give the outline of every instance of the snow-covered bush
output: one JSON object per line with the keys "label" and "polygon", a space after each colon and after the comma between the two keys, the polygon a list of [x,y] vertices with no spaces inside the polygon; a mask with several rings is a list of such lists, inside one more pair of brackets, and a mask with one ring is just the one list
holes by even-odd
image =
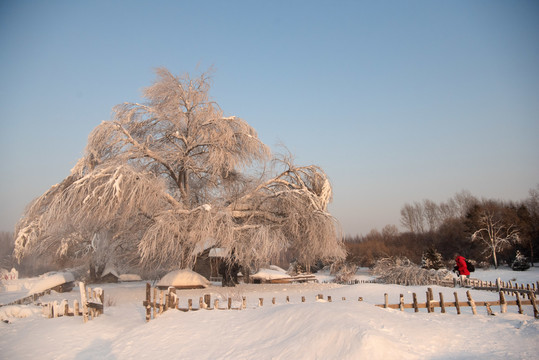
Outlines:
{"label": "snow-covered bush", "polygon": [[530,265],[526,257],[521,254],[520,251],[517,250],[516,256],[514,261],[511,266],[512,270],[517,271],[524,271],[530,268]]}
{"label": "snow-covered bush", "polygon": [[378,280],[385,283],[389,283],[405,285],[424,285],[435,284],[443,280],[452,279],[452,274],[446,269],[435,270],[433,269],[424,269],[414,264],[407,258],[392,257],[378,260],[373,268],[373,274],[378,276]]}
{"label": "snow-covered bush", "polygon": [[335,282],[340,283],[345,283],[351,280],[356,273],[358,267],[354,264],[348,263],[338,263],[340,264],[334,263],[331,267],[330,273],[335,275]]}

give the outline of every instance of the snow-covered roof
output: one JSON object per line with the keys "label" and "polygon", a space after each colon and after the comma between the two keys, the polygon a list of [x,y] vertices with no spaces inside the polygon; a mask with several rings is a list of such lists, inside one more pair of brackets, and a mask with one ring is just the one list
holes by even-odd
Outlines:
{"label": "snow-covered roof", "polygon": [[249,277],[256,279],[265,280],[281,279],[286,278],[290,278],[291,276],[287,274],[284,270],[280,269],[280,270],[275,269],[276,267],[273,269],[268,269],[262,268],[255,274]]}
{"label": "snow-covered roof", "polygon": [[107,265],[104,270],[102,274],[101,273],[101,277],[105,277],[106,275],[111,274],[118,278],[119,276],[114,266],[107,264]]}
{"label": "snow-covered roof", "polygon": [[119,277],[119,281],[140,281],[142,280],[140,275],[136,274],[121,274]]}

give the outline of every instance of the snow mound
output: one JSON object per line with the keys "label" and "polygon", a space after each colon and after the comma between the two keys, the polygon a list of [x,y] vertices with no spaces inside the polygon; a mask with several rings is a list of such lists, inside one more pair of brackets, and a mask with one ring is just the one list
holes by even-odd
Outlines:
{"label": "snow mound", "polygon": [[199,274],[191,270],[187,269],[173,271],[167,274],[158,282],[157,286],[161,287],[170,286],[176,287],[195,286],[200,286],[207,287],[211,284],[206,278]]}
{"label": "snow mound", "polygon": [[290,278],[290,274],[289,276],[284,270],[279,268],[275,266],[271,266],[273,267],[269,269],[262,268],[255,274],[250,277],[254,279],[265,280],[267,280],[265,281],[276,279]]}
{"label": "snow mound", "polygon": [[40,276],[31,282],[30,286],[27,286],[28,290],[28,295],[39,293],[65,283],[73,282],[75,280],[73,274],[69,272],[50,272],[52,273],[47,273]]}

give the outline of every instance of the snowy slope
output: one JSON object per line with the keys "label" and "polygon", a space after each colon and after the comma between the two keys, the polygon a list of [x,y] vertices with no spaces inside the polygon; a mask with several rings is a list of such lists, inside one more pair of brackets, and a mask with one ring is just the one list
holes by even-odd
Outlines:
{"label": "snowy slope", "polygon": [[[382,302],[387,292],[391,303],[397,303],[399,294],[403,293],[407,302],[411,302],[411,292],[417,292],[420,301],[424,301],[425,287],[411,287],[375,284],[342,285],[330,284],[243,285],[235,288],[210,287],[206,289],[178,291],[182,307],[190,297],[197,303],[197,298],[206,292],[224,299],[231,297],[237,302],[243,296],[247,296],[247,309],[240,311],[204,311],[188,312],[170,311],[146,324],[142,303],[145,293],[144,282],[123,284],[102,284],[105,294],[115,305],[105,308],[105,314],[85,324],[80,317],[69,317],[46,319],[37,314],[24,318],[10,318],[11,324],[0,323],[0,348],[4,359],[150,359],[161,358],[202,359],[461,359],[504,359],[535,358],[539,347],[539,321],[534,319],[530,306],[525,306],[525,315],[519,315],[514,306],[505,314],[500,314],[497,307],[493,308],[497,316],[488,316],[483,308],[478,309],[479,315],[474,316],[467,307],[460,316],[450,309],[447,314],[405,311],[378,308],[373,305]],[[521,273],[508,270],[478,271],[473,276],[489,281],[499,277],[507,281],[516,277],[518,283],[539,281],[539,271],[533,270]],[[448,300],[456,290],[462,300],[467,289],[434,287],[434,293],[442,292]],[[497,293],[471,290],[475,300],[497,300]],[[44,300],[76,299],[79,291],[76,287],[70,294],[50,294]],[[324,301],[316,301],[316,294],[324,294]],[[258,307],[259,296],[265,299],[263,307]],[[271,304],[272,297],[276,297],[276,305]],[[305,296],[307,302],[301,303],[301,296]],[[286,296],[290,296],[290,304],[286,304]],[[328,295],[332,297],[332,302],[327,301]]]}

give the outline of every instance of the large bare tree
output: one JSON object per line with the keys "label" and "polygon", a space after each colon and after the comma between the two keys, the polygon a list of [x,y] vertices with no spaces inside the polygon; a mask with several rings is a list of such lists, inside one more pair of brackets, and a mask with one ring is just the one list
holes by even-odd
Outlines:
{"label": "large bare tree", "polygon": [[80,159],[68,177],[31,203],[16,228],[15,254],[19,259],[29,253],[46,253],[61,257],[91,259],[103,267],[107,261],[139,262],[149,267],[192,267],[197,255],[210,245],[226,248],[230,257],[246,265],[255,266],[269,261],[288,249],[306,266],[317,260],[329,261],[343,259],[345,255],[339,224],[326,209],[332,197],[331,185],[323,170],[316,166],[296,166],[288,157],[268,162],[272,157],[269,148],[261,142],[253,128],[239,117],[225,117],[218,105],[209,98],[209,79],[206,73],[193,79],[187,75],[177,77],[160,67],[155,83],[144,90],[145,103],[127,103],[116,106],[112,120],[103,122],[90,134],[84,157]]}
{"label": "large bare tree", "polygon": [[520,242],[519,231],[514,224],[506,224],[497,210],[492,206],[488,206],[479,213],[479,224],[481,227],[473,233],[471,237],[472,241],[476,241],[482,244],[485,248],[484,253],[489,253],[492,257],[496,268],[498,267],[497,254],[508,246],[512,245],[511,242]]}

